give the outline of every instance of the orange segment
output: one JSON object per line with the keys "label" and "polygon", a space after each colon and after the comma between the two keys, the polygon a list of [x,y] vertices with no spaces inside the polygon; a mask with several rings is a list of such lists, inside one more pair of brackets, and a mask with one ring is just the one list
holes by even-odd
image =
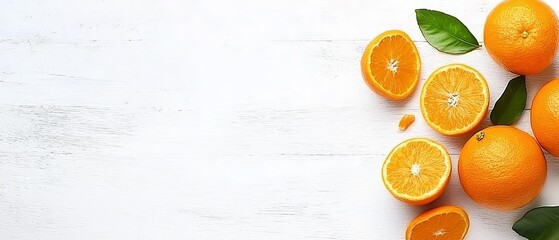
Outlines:
{"label": "orange segment", "polygon": [[365,81],[370,88],[379,94],[389,99],[396,100],[404,99],[410,95],[416,87],[419,77],[421,65],[419,55],[416,46],[410,38],[405,32],[397,30],[391,30],[381,34],[371,41],[366,48],[362,57],[361,62],[362,75]]}
{"label": "orange segment", "polygon": [[415,120],[415,116],[411,114],[405,114],[401,119],[399,123],[399,130],[401,131],[405,131]]}
{"label": "orange segment", "polygon": [[422,114],[430,127],[443,134],[448,135],[457,135],[465,133],[471,130],[481,123],[487,113],[489,102],[489,92],[487,83],[483,76],[476,70],[466,65],[460,64],[451,64],[440,68],[430,75],[423,87],[420,98],[420,105]]}
{"label": "orange segment", "polygon": [[424,240],[428,239],[447,240],[459,240],[464,239],[469,228],[469,218],[466,212],[461,208],[457,206],[442,206],[427,211],[421,214],[411,221],[406,231],[406,240]]}
{"label": "orange segment", "polygon": [[405,141],[396,146],[389,154],[384,162],[382,169],[382,175],[383,181],[387,189],[395,198],[413,205],[423,205],[432,202],[442,194],[448,183],[451,171],[451,162],[449,154],[443,146],[431,140],[424,138],[413,138]]}

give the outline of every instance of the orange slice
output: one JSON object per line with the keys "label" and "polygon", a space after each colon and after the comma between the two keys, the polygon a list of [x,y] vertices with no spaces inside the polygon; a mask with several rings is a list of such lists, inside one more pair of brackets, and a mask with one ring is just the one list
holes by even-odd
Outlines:
{"label": "orange slice", "polygon": [[405,141],[396,146],[389,154],[384,162],[382,169],[382,177],[384,184],[387,189],[395,198],[413,205],[422,205],[427,204],[435,200],[441,195],[448,184],[451,172],[451,159],[446,149],[439,144],[429,139],[423,138],[414,138]]}
{"label": "orange slice", "polygon": [[369,43],[364,52],[361,61],[361,68],[363,77],[368,86],[377,93],[391,100],[399,100],[404,99],[410,95],[416,87],[418,82],[421,65],[420,58],[416,46],[410,38],[405,32],[398,30],[391,30],[383,33],[376,37]]}
{"label": "orange slice", "polygon": [[420,106],[422,114],[429,126],[441,133],[449,136],[462,134],[470,131],[480,124],[485,117],[487,113],[489,102],[489,92],[487,83],[483,76],[476,70],[466,65],[460,64],[452,64],[442,67],[432,73],[425,83],[422,90],[420,98]]}
{"label": "orange slice", "polygon": [[427,239],[448,240],[460,240],[465,238],[469,228],[469,218],[466,212],[461,207],[455,206],[442,206],[427,211],[421,214],[411,221],[406,231],[406,240],[423,240]]}

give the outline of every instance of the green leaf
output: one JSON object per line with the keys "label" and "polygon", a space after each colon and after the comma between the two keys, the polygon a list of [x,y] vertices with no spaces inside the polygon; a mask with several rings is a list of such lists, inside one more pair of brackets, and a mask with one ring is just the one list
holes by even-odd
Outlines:
{"label": "green leaf", "polygon": [[519,76],[509,81],[505,90],[501,96],[497,101],[490,115],[490,118],[493,124],[498,125],[510,125],[516,122],[520,117],[526,105],[527,91],[526,92],[525,76]]}
{"label": "green leaf", "polygon": [[480,47],[479,43],[475,37],[461,21],[455,17],[438,11],[425,9],[416,9],[416,18],[420,29],[424,37],[431,46],[442,52],[453,54],[463,54]]}
{"label": "green leaf", "polygon": [[512,228],[515,232],[522,236],[531,240],[559,240],[559,206],[554,207],[541,207],[535,208],[527,212],[522,218],[515,222]]}

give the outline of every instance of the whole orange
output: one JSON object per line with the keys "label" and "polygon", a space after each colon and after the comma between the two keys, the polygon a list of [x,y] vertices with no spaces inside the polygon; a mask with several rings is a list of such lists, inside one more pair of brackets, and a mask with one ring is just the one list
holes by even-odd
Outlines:
{"label": "whole orange", "polygon": [[531,127],[536,138],[542,147],[554,156],[559,156],[559,83],[559,79],[555,79],[542,87],[533,99],[531,110]]}
{"label": "whole orange", "polygon": [[478,132],[467,141],[461,152],[458,163],[458,171],[461,185],[470,198],[479,204],[486,207],[499,210],[512,210],[526,205],[538,196],[546,180],[547,172],[547,164],[541,149],[535,139],[527,133],[510,126],[492,126]]}
{"label": "whole orange", "polygon": [[507,70],[514,73],[522,75],[532,75],[541,72],[551,64],[557,51],[559,35],[558,30],[559,25],[556,14],[552,8],[542,1],[538,0],[505,0],[496,6],[489,14],[486,20],[484,30],[484,43],[487,50],[491,57],[500,65]]}

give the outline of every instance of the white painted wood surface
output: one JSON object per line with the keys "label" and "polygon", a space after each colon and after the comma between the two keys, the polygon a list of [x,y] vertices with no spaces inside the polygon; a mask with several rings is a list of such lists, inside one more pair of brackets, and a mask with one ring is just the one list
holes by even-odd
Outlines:
{"label": "white painted wood surface", "polygon": [[[490,82],[491,107],[513,75],[499,68],[489,57],[483,48],[462,56],[440,54],[424,41],[415,23],[414,8],[429,8],[444,11],[462,19],[481,42],[485,16],[498,0],[452,1],[320,1],[275,1],[87,0],[81,1],[59,0],[4,0],[0,5],[0,239],[387,239],[402,239],[408,222],[423,210],[445,204],[457,204],[466,208],[472,220],[468,239],[521,239],[511,229],[512,223],[533,206],[559,204],[559,160],[548,155],[549,173],[544,192],[536,202],[525,208],[510,212],[498,212],[479,207],[464,195],[455,170],[449,188],[438,201],[423,207],[411,207],[393,199],[383,186],[380,175],[381,164],[392,147],[408,138],[421,136],[433,138],[446,146],[453,157],[454,170],[460,149],[468,137],[444,137],[427,127],[418,109],[418,91],[406,102],[390,102],[372,93],[361,80],[359,62],[363,48],[374,36],[388,29],[403,29],[416,41],[423,62],[422,81],[436,68],[449,63],[465,63],[478,69]],[[542,74],[528,78],[530,100],[541,85],[558,74],[557,63]],[[413,113],[418,118],[407,132],[398,132],[397,125],[401,115]],[[517,127],[530,132],[528,108]],[[559,9],[559,2],[548,1],[555,9]]]}

